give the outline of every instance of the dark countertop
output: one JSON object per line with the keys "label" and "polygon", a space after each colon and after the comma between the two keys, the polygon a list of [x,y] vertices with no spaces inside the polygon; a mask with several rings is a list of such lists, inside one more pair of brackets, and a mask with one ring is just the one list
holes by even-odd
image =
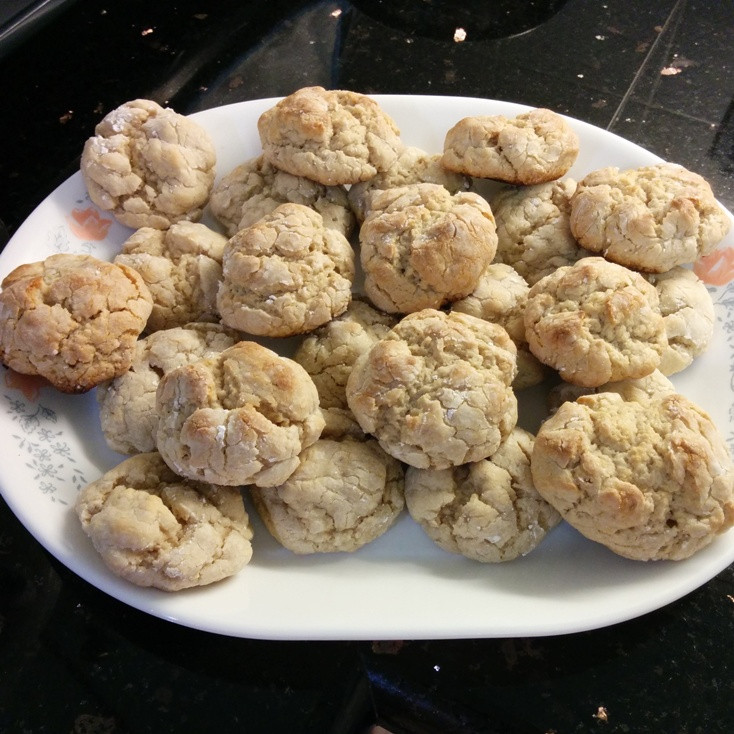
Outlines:
{"label": "dark countertop", "polygon": [[[564,2],[283,2],[196,1],[162,2],[84,0],[56,6],[0,49],[3,92],[0,218],[11,234],[51,190],[76,169],[82,145],[104,113],[133,97],[149,97],[185,113],[241,100],[283,95],[310,83],[364,92],[479,96],[545,106],[605,128],[704,175],[727,208],[734,209],[734,3],[715,0],[654,0],[646,4],[612,0],[568,0]],[[394,732],[540,733],[601,732],[714,734],[734,731],[734,567],[730,567],[701,588],[663,609],[606,629],[550,638],[387,642],[273,642],[228,638],[191,630],[147,616],[97,591],[50,558],[0,501],[0,731],[114,734],[169,731],[366,733],[375,722]],[[454,27],[467,30],[465,42],[453,41]],[[545,4],[555,12],[542,21]]]}

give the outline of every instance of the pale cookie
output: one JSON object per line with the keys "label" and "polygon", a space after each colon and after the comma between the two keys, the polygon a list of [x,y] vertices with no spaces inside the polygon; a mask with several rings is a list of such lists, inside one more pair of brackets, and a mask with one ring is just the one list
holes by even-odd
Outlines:
{"label": "pale cookie", "polygon": [[355,217],[351,210],[346,190],[343,186],[326,186],[301,176],[296,176],[276,168],[266,161],[261,155],[236,167],[215,184],[209,203],[212,213],[225,227],[230,237],[240,230],[253,224],[283,203],[295,203],[311,207],[322,215],[325,226],[336,229],[349,238],[355,229]]}
{"label": "pale cookie", "polygon": [[556,369],[565,381],[586,387],[595,387],[608,382],[645,376],[657,368],[666,345],[665,329],[655,288],[639,274],[598,257],[587,257],[570,266],[563,267],[537,282],[530,290],[524,314],[527,340],[531,351],[540,361]]}
{"label": "pale cookie", "polygon": [[292,174],[308,178],[328,186],[350,184],[369,179],[393,165],[403,147],[399,131],[395,123],[374,100],[365,95],[345,90],[328,91],[320,86],[301,88],[261,114],[258,123],[258,129],[265,159],[276,167]]}
{"label": "pale cookie", "polygon": [[355,184],[349,188],[348,199],[358,220],[363,222],[369,210],[371,198],[375,191],[419,183],[428,183],[442,185],[452,194],[468,190],[471,182],[468,177],[446,169],[442,166],[440,154],[429,154],[416,147],[406,147],[389,169],[380,173],[366,181]]}
{"label": "pale cookie", "polygon": [[253,488],[250,495],[261,518],[272,535],[281,545],[297,554],[352,552],[381,536],[391,527],[404,507],[404,471],[401,463],[384,452],[374,439],[361,441],[348,437],[341,440],[321,439],[304,450],[298,468],[283,484],[268,488]]}
{"label": "pale cookie", "polygon": [[95,135],[86,141],[81,158],[81,173],[92,201],[103,210],[109,211],[123,224],[132,228],[147,227],[162,229],[179,220],[198,220],[207,201],[215,178],[216,153],[209,134],[192,120],[150,100],[138,99],[126,103],[107,114],[95,129]]}
{"label": "pale cookie", "polygon": [[523,429],[515,428],[495,452],[487,459],[442,470],[419,469],[408,467],[405,480],[405,502],[410,515],[436,544],[443,549],[480,562],[505,562],[527,554],[538,546],[549,531],[561,521],[558,512],[540,496],[534,487],[530,470],[530,460],[534,437]]}
{"label": "pale cookie", "polygon": [[506,187],[491,198],[491,205],[496,221],[498,245],[494,261],[510,265],[531,285],[560,267],[572,264],[590,253],[578,245],[570,229],[570,200],[576,189],[576,182],[571,178],[527,187]]}
{"label": "pale cookie", "polygon": [[133,358],[137,339],[144,328],[152,307],[152,297],[141,276],[129,267],[106,262],[87,255],[56,254],[42,261],[21,265],[4,278],[0,295],[0,358],[6,366],[20,373],[43,376],[59,390],[69,393],[86,392],[100,383],[124,373],[129,367]]}
{"label": "pale cookie", "polygon": [[691,270],[678,266],[665,273],[651,275],[647,278],[657,289],[667,337],[667,346],[662,355],[660,370],[666,375],[671,375],[681,371],[687,367],[708,348],[713,334],[715,319],[713,302],[705,284]]}
{"label": "pale cookie", "polygon": [[525,328],[523,316],[529,290],[528,284],[511,266],[500,263],[493,263],[486,268],[473,292],[468,296],[453,303],[452,310],[464,313],[496,323],[504,327],[518,348],[517,366],[518,371],[512,386],[516,389],[522,389],[542,382],[545,374],[545,368],[529,350],[525,334]]}
{"label": "pale cookie", "polygon": [[375,309],[365,301],[353,300],[343,314],[309,334],[297,349],[293,357],[309,373],[317,388],[322,409],[339,408],[343,409],[348,407],[345,392],[347,380],[356,359],[363,353],[367,351],[396,324],[396,318]]}
{"label": "pale cookie", "polygon": [[538,108],[511,118],[500,115],[467,117],[461,120],[448,131],[445,137],[442,163],[448,169],[474,177],[494,179],[514,184],[529,185],[555,180],[565,175],[576,160],[579,149],[579,138],[564,118],[551,110]]}
{"label": "pale cookie", "polygon": [[173,591],[214,583],[235,574],[250,562],[252,530],[239,490],[179,478],[156,453],[145,453],[127,459],[84,488],[77,498],[75,509],[83,528],[107,566],[116,574],[135,585]]}
{"label": "pale cookie", "polygon": [[297,468],[301,451],[317,440],[324,426],[324,419],[319,408],[317,391],[311,379],[300,365],[253,342],[243,341],[216,355],[170,371],[162,377],[157,391],[156,410],[159,416],[156,438],[158,449],[168,465],[181,476],[222,485],[242,485],[273,486],[281,483]]}
{"label": "pale cookie", "polygon": [[282,204],[251,227],[241,230],[230,239],[223,256],[223,279],[218,290],[217,303],[222,323],[253,335],[277,337],[301,334],[312,330],[344,312],[350,302],[355,271],[354,252],[345,237],[334,229],[325,228],[321,214],[300,204]]}
{"label": "pale cookie", "polygon": [[593,388],[589,388],[562,382],[552,387],[548,392],[547,401],[549,412],[553,413],[565,402],[576,400],[583,395],[607,392],[617,393],[626,401],[644,402],[650,400],[658,400],[667,395],[677,392],[675,385],[659,370],[657,369],[650,374],[640,378],[623,380],[612,382]]}
{"label": "pale cookie", "polygon": [[669,270],[676,266],[691,263],[712,251],[730,229],[730,219],[715,199],[710,186],[703,177],[678,165],[663,163],[625,170],[611,167],[592,172],[581,181],[572,199],[571,230],[582,246],[593,252],[603,254],[607,259],[641,271],[657,273]]}
{"label": "pale cookie", "polygon": [[405,317],[382,339],[356,361],[347,383],[347,403],[364,431],[375,436],[386,451],[396,458],[418,468],[445,468],[491,456],[517,422],[517,401],[511,386],[516,370],[516,347],[503,327],[465,314],[448,313],[427,309]]}
{"label": "pale cookie", "polygon": [[620,555],[637,560],[684,559],[709,544],[716,535],[734,526],[734,467],[725,442],[707,414],[683,396],[676,394],[642,402],[627,401],[613,392],[580,397],[577,401],[564,403],[541,427],[536,438],[531,464],[533,480],[540,494],[558,509],[564,519],[588,538],[603,544]]}
{"label": "pale cookie", "polygon": [[218,321],[219,317],[216,305],[216,295],[222,275],[222,255],[228,239],[202,224],[181,220],[164,231],[148,227],[139,229],[123,243],[121,253],[115,257],[114,262],[127,265],[139,272],[153,296],[153,307],[145,330],[151,332],[174,327],[197,321]]}
{"label": "pale cookie", "polygon": [[128,371],[112,380],[98,386],[96,395],[99,407],[101,427],[107,444],[115,451],[125,454],[154,451],[156,447],[156,435],[158,420],[156,409],[156,392],[161,376],[176,368],[221,352],[237,343],[241,338],[237,333],[218,324],[208,323],[191,323],[184,326],[154,332],[137,342],[132,363]]}
{"label": "pale cookie", "polygon": [[462,192],[452,195],[442,186],[435,184],[415,184],[376,192],[372,198],[370,213],[360,229],[361,261],[365,276],[364,291],[377,307],[389,313],[408,313],[427,308],[435,308],[468,295],[475,288],[480,276],[495,255],[496,237],[494,219],[490,207],[482,197],[470,192]]}

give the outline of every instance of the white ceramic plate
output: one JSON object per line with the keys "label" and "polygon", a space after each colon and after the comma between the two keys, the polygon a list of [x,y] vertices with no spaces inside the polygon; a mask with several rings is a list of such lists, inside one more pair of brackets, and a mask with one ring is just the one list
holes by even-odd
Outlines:
{"label": "white ceramic plate", "polygon": [[[138,609],[183,625],[235,636],[276,639],[398,639],[533,636],[569,633],[615,624],[666,605],[702,585],[734,561],[734,530],[720,537],[710,546],[687,561],[643,563],[626,560],[587,540],[564,524],[554,529],[538,549],[522,559],[499,565],[480,564],[439,550],[406,515],[381,538],[356,553],[298,557],[278,546],[255,517],[254,555],[251,564],[235,577],[213,586],[174,594],[132,586],[109,572],[93,550],[71,509],[79,488],[124,458],[108,450],[101,434],[94,394],[66,396],[2,369],[0,418],[5,456],[0,463],[0,486],[8,505],[38,541],[71,570],[101,590]],[[40,260],[55,252],[85,252],[109,260],[130,232],[90,204],[79,173],[51,193],[19,229],[0,257],[0,277],[23,262]],[[731,445],[734,441],[733,335],[734,317],[728,306],[734,297],[726,270],[733,270],[734,233],[722,244],[724,256],[711,260],[702,277],[725,284],[710,287],[718,315],[712,348],[674,381],[680,391],[707,409]],[[378,100],[399,125],[405,142],[431,152],[441,152],[445,132],[463,116],[483,114],[515,115],[526,109],[518,105],[481,99],[379,95]],[[260,152],[255,121],[274,99],[241,103],[195,114],[216,141],[220,174]],[[654,163],[660,159],[633,144],[588,124],[570,120],[580,138],[580,155],[570,174],[576,178],[605,165],[625,167]]]}

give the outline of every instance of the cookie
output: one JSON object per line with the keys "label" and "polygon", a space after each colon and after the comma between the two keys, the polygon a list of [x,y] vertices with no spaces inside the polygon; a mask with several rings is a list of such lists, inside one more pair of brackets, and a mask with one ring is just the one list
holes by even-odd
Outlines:
{"label": "cookie", "polygon": [[598,257],[587,257],[572,265],[563,267],[537,282],[530,290],[524,314],[527,340],[531,351],[541,362],[556,369],[565,381],[586,387],[596,387],[608,382],[645,376],[657,368],[666,345],[665,328],[656,289],[638,273]]}
{"label": "cookie", "polygon": [[730,229],[730,219],[715,199],[710,186],[703,177],[675,164],[662,163],[625,170],[609,167],[592,172],[581,181],[571,201],[572,206],[570,223],[573,234],[583,247],[612,261],[640,271],[656,273],[664,272],[676,266],[691,263],[712,251]]}
{"label": "cookie", "polygon": [[185,325],[190,322],[219,321],[216,303],[216,295],[222,275],[222,255],[228,239],[203,224],[180,220],[164,231],[148,227],[140,228],[124,242],[120,253],[114,259],[115,263],[128,265],[140,274],[148,287],[153,298],[153,306],[146,328],[148,332]]}
{"label": "cookie", "polygon": [[106,262],[87,255],[57,254],[40,261],[19,266],[4,278],[0,295],[0,358],[6,366],[20,373],[43,376],[59,390],[69,393],[82,393],[125,372],[133,360],[136,340],[145,327],[152,307],[152,297],[141,276],[129,267]]}
{"label": "cookie", "polygon": [[651,275],[647,278],[655,287],[659,295],[660,309],[664,320],[667,343],[662,355],[660,369],[666,376],[680,372],[687,367],[708,348],[714,331],[715,315],[713,303],[705,284],[691,271],[679,265],[665,273]]}
{"label": "cookie", "polygon": [[370,200],[375,191],[419,183],[428,183],[442,185],[452,194],[468,190],[471,182],[469,177],[448,170],[443,167],[440,154],[430,154],[414,146],[409,146],[404,148],[390,168],[365,181],[352,185],[348,192],[348,200],[359,222],[364,220],[370,208]]}
{"label": "cookie", "polygon": [[397,125],[372,98],[355,92],[343,90],[326,90],[322,87],[314,86],[300,89],[280,101],[261,115],[258,121],[258,129],[265,159],[275,167],[297,176],[302,176],[328,186],[352,184],[369,179],[393,165],[403,147]]}
{"label": "cookie", "polygon": [[530,468],[530,460],[534,439],[533,435],[516,427],[492,456],[482,460],[442,470],[419,469],[408,467],[405,480],[405,502],[410,515],[440,548],[480,562],[505,562],[529,553],[537,547],[549,531],[560,522],[560,514],[539,495],[533,484]]}
{"label": "cookie", "polygon": [[361,354],[367,351],[395,325],[396,317],[378,311],[365,301],[354,299],[343,314],[319,328],[307,336],[298,347],[293,357],[308,372],[317,388],[322,409],[338,408],[343,409],[348,408],[346,397],[346,383],[354,363]]}
{"label": "cookie", "polygon": [[350,438],[340,440],[320,439],[302,452],[299,466],[287,480],[277,487],[253,488],[250,495],[259,514],[269,531],[280,544],[297,554],[352,552],[377,539],[391,527],[404,507],[404,471],[400,462],[385,453],[374,439],[361,441]]}
{"label": "cookie", "polygon": [[571,231],[570,224],[571,198],[576,189],[576,182],[569,177],[561,180],[525,187],[505,187],[491,198],[491,207],[496,220],[497,234],[497,250],[494,262],[509,264],[531,285],[560,267],[572,264],[590,253],[578,245]]}
{"label": "cookie", "polygon": [[578,157],[579,143],[577,135],[563,117],[548,109],[540,108],[510,118],[500,115],[466,117],[461,120],[448,131],[445,137],[442,162],[447,169],[474,177],[493,179],[513,184],[530,185],[542,183],[560,178],[566,174]]}
{"label": "cookie", "polygon": [[465,314],[426,309],[405,317],[382,339],[356,361],[347,382],[346,392],[348,405],[364,431],[376,437],[385,451],[402,461],[418,468],[444,468],[485,458],[495,452],[517,422],[517,401],[511,386],[516,370],[516,347],[503,327]]}
{"label": "cookie", "polygon": [[324,226],[323,219],[319,213],[300,204],[282,204],[251,227],[241,230],[229,240],[223,256],[223,277],[217,296],[217,305],[222,323],[253,335],[277,337],[294,335],[311,331],[344,312],[350,303],[355,272],[354,253],[349,243],[341,233]]}
{"label": "cookie", "polygon": [[468,296],[453,303],[452,310],[464,313],[499,324],[505,328],[518,349],[517,362],[518,371],[513,384],[514,389],[523,389],[542,382],[545,375],[545,368],[529,350],[525,334],[525,328],[523,315],[529,289],[528,284],[511,266],[501,263],[492,263],[486,268],[473,292]]}
{"label": "cookie", "polygon": [[180,476],[227,486],[251,484],[269,486],[280,484],[297,468],[301,451],[318,439],[324,424],[318,402],[318,394],[312,380],[300,365],[254,342],[242,341],[218,354],[172,370],[163,375],[157,390],[156,408],[159,418],[156,436],[157,448],[168,465]]}
{"label": "cookie", "polygon": [[554,385],[548,392],[547,401],[549,412],[554,413],[564,402],[576,400],[583,395],[607,392],[617,393],[626,401],[644,402],[648,400],[657,400],[667,395],[677,392],[675,385],[659,370],[657,369],[651,373],[641,378],[620,380],[616,382],[612,382],[593,388],[588,388],[563,382]]}
{"label": "cookie", "polygon": [[191,323],[184,326],[154,332],[136,343],[133,361],[127,372],[98,386],[96,394],[99,408],[102,432],[109,447],[120,453],[131,454],[156,450],[156,435],[158,420],[156,409],[156,392],[161,376],[174,369],[223,351],[238,342],[242,336],[218,324],[208,323]]}
{"label": "cookie", "polygon": [[85,142],[80,163],[81,173],[91,199],[98,207],[113,214],[119,222],[132,228],[149,227],[163,229],[180,220],[198,221],[208,199],[215,177],[216,152],[209,134],[194,121],[150,100],[138,99],[125,103],[107,114],[95,128],[95,134]]}
{"label": "cookie", "polygon": [[237,166],[220,180],[213,188],[209,203],[210,209],[219,222],[223,224],[229,237],[240,230],[253,224],[283,203],[296,203],[313,208],[323,216],[325,226],[335,229],[350,238],[355,228],[355,217],[351,210],[344,186],[326,186],[301,176],[296,176],[276,168],[266,161],[261,155]]}
{"label": "cookie", "polygon": [[376,192],[371,199],[371,210],[360,230],[361,263],[365,276],[364,289],[371,301],[380,309],[389,313],[409,313],[426,308],[435,308],[468,295],[474,289],[481,274],[493,258],[496,247],[494,218],[489,206],[483,198],[471,192],[461,192],[452,196],[445,187],[435,184],[416,184]]}
{"label": "cookie", "polygon": [[252,531],[239,490],[183,479],[173,473],[157,453],[144,453],[127,459],[81,490],[76,501],[75,510],[85,532],[106,564],[114,573],[139,586],[174,591],[213,583],[236,574],[249,563],[252,553],[251,543]]}
{"label": "cookie", "polygon": [[577,401],[564,403],[538,430],[530,464],[537,491],[560,512],[563,518],[584,535],[625,557],[638,560],[685,559],[709,544],[719,534],[734,526],[734,468],[726,444],[707,414],[680,394],[669,394],[657,400],[627,401],[615,393],[581,396]]}

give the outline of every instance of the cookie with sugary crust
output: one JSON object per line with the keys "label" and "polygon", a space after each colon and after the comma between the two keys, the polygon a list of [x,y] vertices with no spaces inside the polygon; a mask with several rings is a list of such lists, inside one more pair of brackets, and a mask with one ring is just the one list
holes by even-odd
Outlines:
{"label": "cookie with sugary crust", "polygon": [[410,515],[440,548],[480,562],[505,562],[529,553],[537,547],[549,531],[560,522],[560,514],[539,495],[533,484],[530,468],[530,460],[534,439],[532,434],[516,426],[493,455],[483,460],[442,470],[407,468],[405,483],[405,502]]}
{"label": "cookie with sugary crust", "polygon": [[157,390],[156,410],[159,415],[156,437],[157,448],[168,465],[181,476],[227,486],[254,484],[258,486],[271,486],[281,483],[297,468],[301,451],[317,440],[324,426],[324,419],[319,408],[318,394],[312,380],[299,364],[254,342],[242,341],[220,353],[170,371],[163,375]]}
{"label": "cookie with sugary crust", "polygon": [[596,387],[608,382],[645,376],[657,368],[666,345],[665,329],[656,289],[642,275],[599,257],[587,257],[572,265],[561,267],[532,286],[524,313],[526,336],[531,352],[542,362],[556,369],[565,381],[586,387]]}
{"label": "cookie with sugary crust", "polygon": [[392,526],[404,507],[404,470],[400,462],[384,452],[374,439],[356,440],[350,436],[338,440],[321,438],[303,451],[298,468],[279,486],[264,488],[253,488],[250,495],[261,518],[272,535],[281,545],[297,554],[353,552],[381,536]]}
{"label": "cookie with sugary crust", "polygon": [[371,198],[375,191],[419,183],[430,183],[444,186],[452,195],[469,189],[472,180],[464,175],[448,170],[441,164],[441,154],[430,154],[415,146],[408,146],[403,149],[394,163],[386,170],[365,181],[352,185],[348,192],[348,200],[358,220],[363,222],[369,210]]}
{"label": "cookie with sugary crust", "polygon": [[409,313],[426,308],[439,308],[445,304],[466,296],[475,288],[479,278],[494,256],[496,247],[496,237],[494,219],[490,207],[483,198],[471,192],[461,192],[453,195],[442,185],[422,183],[378,191],[372,196],[370,211],[360,230],[360,259],[365,276],[364,289],[371,301],[380,309],[389,313]]}
{"label": "cookie with sugary crust", "polygon": [[173,591],[214,583],[237,573],[250,562],[252,532],[241,494],[238,489],[182,479],[171,470],[156,452],[136,455],[124,461],[81,490],[76,501],[75,510],[84,530],[108,567],[116,574],[137,585]]}
{"label": "cookie with sugary crust", "polygon": [[355,269],[353,249],[344,236],[336,230],[324,226],[323,219],[318,212],[300,204],[282,204],[255,224],[236,233],[228,242],[223,255],[223,276],[217,296],[217,304],[222,323],[253,335],[275,337],[290,336],[308,332],[324,324],[345,311],[351,299]]}
{"label": "cookie with sugary crust", "polygon": [[328,90],[318,86],[300,88],[264,112],[258,120],[258,129],[265,159],[276,167],[294,175],[306,177],[328,186],[352,184],[369,179],[392,166],[403,147],[398,126],[374,99],[362,94],[345,90]]}
{"label": "cookie with sugary crust", "polygon": [[149,227],[140,228],[123,243],[121,251],[113,261],[118,264],[124,264],[136,270],[142,277],[149,289],[153,298],[153,307],[146,328],[148,332],[175,327],[198,321],[218,321],[219,317],[216,305],[216,295],[222,275],[222,258],[227,239],[203,224],[186,221],[178,221],[165,231]]}
{"label": "cookie with sugary crust", "polygon": [[492,197],[490,202],[496,221],[498,244],[494,262],[509,264],[531,285],[560,267],[572,264],[582,257],[589,255],[588,251],[579,246],[571,231],[570,224],[571,198],[576,189],[576,183],[571,177],[527,187],[505,187]]}
{"label": "cookie with sugary crust", "polygon": [[59,390],[69,393],[82,393],[125,372],[131,364],[137,339],[145,327],[152,308],[152,297],[141,276],[128,266],[109,263],[88,255],[56,254],[38,262],[22,264],[4,278],[0,295],[0,359],[7,367],[24,374],[43,376]]}
{"label": "cookie with sugary crust", "polygon": [[393,316],[379,311],[364,300],[354,299],[343,314],[314,331],[303,340],[292,357],[303,366],[312,378],[318,390],[322,409],[338,408],[343,409],[348,408],[345,391],[347,380],[356,359],[363,353],[367,351],[395,325],[398,320]]}
{"label": "cookie with sugary crust", "polygon": [[554,385],[549,391],[547,397],[548,408],[550,413],[555,412],[564,402],[573,401],[584,395],[611,392],[619,394],[625,402],[631,400],[641,402],[649,400],[657,400],[667,395],[677,392],[676,388],[673,384],[660,370],[657,369],[650,374],[640,378],[623,380],[612,382],[593,388],[589,388],[564,382]]}
{"label": "cookie with sugary crust", "polygon": [[660,369],[666,376],[682,371],[707,349],[713,336],[715,317],[713,302],[706,286],[693,271],[681,266],[677,266],[666,273],[649,275],[648,279],[655,287],[658,292],[661,312],[663,316],[667,340],[667,346],[662,355]]}
{"label": "cookie with sugary crust", "polygon": [[240,334],[219,324],[199,322],[154,332],[138,340],[131,366],[125,373],[98,386],[96,394],[99,408],[101,428],[107,444],[115,451],[125,454],[155,451],[158,416],[156,409],[156,392],[161,376],[176,368],[221,352],[237,343],[241,338]]}
{"label": "cookie with sugary crust", "polygon": [[734,467],[724,439],[706,413],[681,394],[669,394],[657,400],[627,401],[615,393],[581,396],[576,402],[566,402],[538,430],[531,460],[532,477],[539,493],[559,511],[565,520],[590,539],[603,544],[620,555],[636,560],[685,559],[710,543],[719,534],[734,526]]}
{"label": "cookie with sugary crust", "polygon": [[120,223],[133,228],[148,227],[164,229],[174,222],[182,220],[199,221],[207,201],[215,178],[216,153],[212,140],[206,130],[192,120],[151,100],[137,99],[125,103],[108,113],[95,128],[95,135],[89,138],[84,145],[80,166],[82,176],[92,201],[103,210],[111,212]]}
{"label": "cookie with sugary crust", "polygon": [[453,303],[452,310],[472,315],[499,324],[504,327],[518,348],[517,365],[518,371],[513,384],[514,389],[523,389],[542,382],[546,369],[529,350],[526,338],[523,314],[529,290],[528,284],[511,266],[501,263],[492,263],[486,268],[473,292],[468,296]]}
{"label": "cookie with sugary crust", "polygon": [[572,209],[570,223],[573,234],[583,247],[610,260],[640,271],[658,273],[667,271],[678,265],[688,264],[712,252],[731,227],[729,217],[716,200],[709,184],[702,176],[675,164],[662,163],[625,170],[610,167],[594,171],[581,180],[571,202]]}
{"label": "cookie with sugary crust", "polygon": [[530,185],[542,183],[560,178],[566,174],[578,157],[579,141],[575,132],[562,116],[548,109],[538,108],[510,118],[500,115],[474,116],[463,118],[445,134],[442,162],[447,169],[475,177],[492,179],[520,185]]}
{"label": "cookie with sugary crust", "polygon": [[239,230],[252,225],[283,203],[296,203],[313,208],[323,216],[325,226],[335,229],[350,238],[355,228],[356,222],[347,197],[347,190],[342,186],[326,186],[304,177],[291,174],[274,167],[260,155],[237,166],[224,176],[213,188],[209,202],[210,209],[219,222],[223,224],[230,238]]}
{"label": "cookie with sugary crust", "polygon": [[485,458],[493,453],[517,423],[517,400],[511,387],[516,371],[516,347],[503,327],[465,314],[426,309],[405,317],[382,339],[356,361],[347,382],[346,392],[348,404],[364,431],[376,437],[386,451],[403,462],[419,468],[444,468]]}

